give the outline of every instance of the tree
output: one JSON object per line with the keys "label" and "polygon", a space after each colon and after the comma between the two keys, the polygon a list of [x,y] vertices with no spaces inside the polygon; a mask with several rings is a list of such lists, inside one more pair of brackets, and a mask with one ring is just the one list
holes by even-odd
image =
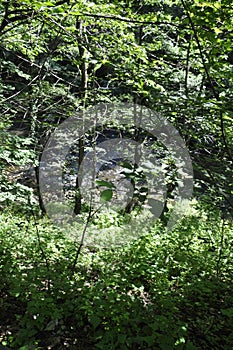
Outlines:
{"label": "tree", "polygon": [[[227,1],[204,2],[197,0],[191,4],[183,0],[174,2],[146,1],[142,4],[134,1],[120,2],[96,2],[77,3],[73,1],[53,1],[47,2],[34,0],[16,3],[10,0],[0,5],[2,20],[0,26],[2,63],[1,68],[1,113],[3,117],[4,130],[22,130],[22,139],[28,138],[28,150],[35,165],[49,136],[57,125],[77,112],[100,102],[128,101],[137,102],[161,113],[175,125],[186,141],[191,153],[198,187],[207,188],[209,198],[219,198],[219,205],[227,207],[231,204],[232,179],[232,109],[230,103],[232,95],[232,50],[231,46],[232,32],[232,9]],[[84,154],[85,140],[79,140],[79,156],[77,162],[81,163]],[[81,196],[76,196],[75,212],[80,212]],[[137,130],[130,136],[136,138]],[[12,157],[10,164],[15,163]]]}

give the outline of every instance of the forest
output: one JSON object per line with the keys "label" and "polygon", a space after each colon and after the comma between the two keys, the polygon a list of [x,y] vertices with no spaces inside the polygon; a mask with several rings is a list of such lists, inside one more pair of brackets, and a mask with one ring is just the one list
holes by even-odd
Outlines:
{"label": "forest", "polygon": [[233,350],[233,207],[233,9],[231,0],[112,0],[6,0],[0,2],[0,288],[0,349],[25,350],[94,350]]}

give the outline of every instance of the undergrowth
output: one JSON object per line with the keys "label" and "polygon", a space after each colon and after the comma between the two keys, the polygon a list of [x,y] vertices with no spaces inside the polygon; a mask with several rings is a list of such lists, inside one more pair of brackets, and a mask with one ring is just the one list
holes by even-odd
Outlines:
{"label": "undergrowth", "polygon": [[[192,350],[196,349],[227,350],[233,348],[233,297],[232,293],[233,281],[233,255],[232,251],[233,237],[232,223],[221,218],[219,213],[199,205],[186,216],[175,230],[168,232],[158,220],[147,234],[119,247],[101,248],[83,245],[73,273],[72,266],[79,244],[72,235],[53,225],[45,218],[26,217],[12,212],[2,213],[0,217],[0,263],[1,275],[0,298],[0,342],[13,349],[27,350],[52,349],[99,349]],[[113,231],[124,224],[116,218],[105,216],[100,223],[93,221],[92,229],[99,225]]]}

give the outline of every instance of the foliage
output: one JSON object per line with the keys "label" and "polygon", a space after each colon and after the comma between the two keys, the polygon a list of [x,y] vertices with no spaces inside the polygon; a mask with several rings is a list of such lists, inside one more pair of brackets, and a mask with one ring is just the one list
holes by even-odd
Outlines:
{"label": "foliage", "polygon": [[[28,350],[51,349],[136,349],[231,350],[233,345],[232,253],[233,161],[232,118],[232,36],[233,28],[232,5],[229,0],[216,1],[186,0],[105,1],[45,0],[10,0],[0,3],[0,190],[0,265],[1,275],[0,298],[0,342],[14,349]],[[178,130],[186,143],[193,161],[195,182],[195,195],[198,200],[189,214],[173,232],[167,232],[164,224],[169,213],[165,213],[150,231],[144,221],[135,232],[131,221],[140,215],[139,206],[144,203],[148,190],[145,180],[146,169],[140,169],[134,164],[122,163],[124,176],[132,184],[134,200],[124,212],[103,211],[92,215],[90,203],[81,202],[80,219],[84,219],[84,230],[80,223],[64,232],[39,214],[43,207],[38,189],[38,167],[42,151],[50,135],[58,125],[68,118],[99,103],[131,102],[148,107],[166,117]],[[144,142],[160,155],[161,168],[165,177],[169,197],[173,198],[178,170],[164,148],[142,130],[132,130],[111,120],[105,130],[96,128],[74,144],[66,163],[76,162],[78,167],[71,169],[64,163],[64,172],[76,174],[83,157],[98,140],[106,139],[109,131],[114,131],[115,137],[125,136],[140,143]],[[91,238],[101,232],[101,240],[124,235],[123,245],[112,249],[100,249],[78,240],[87,230]],[[116,189],[113,179],[100,178],[96,182],[102,202],[105,206],[114,197]],[[81,198],[77,184],[70,189],[73,201]],[[132,235],[138,238],[130,242],[124,239]]]}
{"label": "foliage", "polygon": [[[3,127],[7,130],[15,130],[34,143],[15,148],[12,139],[4,152],[6,158],[13,150],[19,159],[25,158],[25,152],[32,152],[32,163],[35,167],[48,137],[57,125],[83,108],[100,102],[131,101],[147,106],[161,113],[175,125],[188,145],[193,160],[197,194],[207,192],[207,201],[217,200],[216,204],[226,212],[232,212],[232,110],[230,102],[232,98],[232,10],[228,0],[207,2],[197,0],[191,3],[183,0],[173,1],[151,1],[137,2],[130,0],[126,2],[110,2],[42,1],[4,1],[0,6],[2,20],[0,25],[1,45],[1,111]],[[102,196],[110,197],[111,191],[107,190]],[[8,186],[7,192],[11,193],[15,190]],[[15,163],[12,157],[10,163]]]}
{"label": "foliage", "polygon": [[216,349],[230,349],[233,341],[232,318],[233,303],[231,290],[232,286],[232,254],[231,250],[233,235],[232,223],[224,221],[219,217],[219,213],[199,205],[192,208],[190,213],[173,233],[167,233],[159,222],[154,227],[151,232],[132,243],[120,248],[101,250],[85,247],[80,256],[73,277],[70,270],[75,253],[75,241],[44,219],[36,222],[17,215],[12,216],[7,212],[1,215],[1,305],[1,331],[4,343],[16,349],[39,349],[43,348],[62,349],[66,348],[95,349]]}

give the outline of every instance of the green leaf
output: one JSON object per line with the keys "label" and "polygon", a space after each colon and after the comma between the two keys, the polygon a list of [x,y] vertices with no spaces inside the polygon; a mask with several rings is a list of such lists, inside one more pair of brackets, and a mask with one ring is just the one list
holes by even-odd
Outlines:
{"label": "green leaf", "polygon": [[111,189],[106,189],[108,190],[104,190],[102,193],[101,191],[100,197],[102,201],[110,201],[113,195],[113,191]]}
{"label": "green leaf", "polygon": [[102,186],[110,188],[115,188],[115,185],[111,182],[106,181],[102,180],[96,180],[96,184],[99,186]]}
{"label": "green leaf", "polygon": [[221,311],[224,316],[233,317],[233,308],[229,308],[225,309],[222,309]]}
{"label": "green leaf", "polygon": [[98,316],[92,315],[89,320],[89,321],[94,328],[95,329],[100,325],[101,321],[101,320]]}
{"label": "green leaf", "polygon": [[133,168],[133,166],[129,163],[125,161],[122,161],[118,164],[125,168],[130,169],[132,170]]}

